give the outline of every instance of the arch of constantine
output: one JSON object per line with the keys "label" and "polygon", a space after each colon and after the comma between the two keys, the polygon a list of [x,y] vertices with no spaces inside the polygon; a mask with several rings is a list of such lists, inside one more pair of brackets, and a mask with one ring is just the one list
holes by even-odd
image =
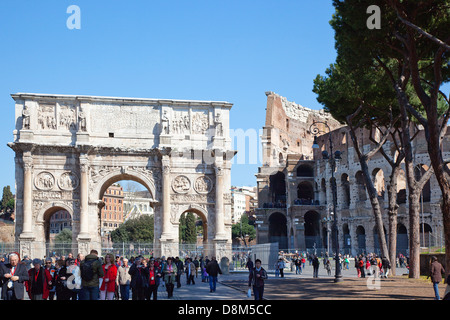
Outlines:
{"label": "arch of constantine", "polygon": [[47,241],[49,219],[54,212],[63,209],[69,212],[72,218],[72,242],[77,244],[76,251],[86,254],[92,249],[101,249],[99,212],[104,204],[102,200],[103,194],[110,185],[121,180],[133,180],[145,186],[151,195],[155,214],[154,247],[156,256],[178,256],[178,228],[180,215],[187,211],[196,212],[207,226],[207,233],[204,237],[209,249],[205,254],[216,255],[218,260],[231,254],[231,211],[230,180],[231,158],[237,153],[232,150],[229,135],[229,114],[232,104],[227,102],[125,98],[17,93],[12,95],[15,102],[15,119],[14,142],[7,144],[15,153],[16,203],[16,240],[20,245],[20,254],[39,258],[45,255],[45,245]]}

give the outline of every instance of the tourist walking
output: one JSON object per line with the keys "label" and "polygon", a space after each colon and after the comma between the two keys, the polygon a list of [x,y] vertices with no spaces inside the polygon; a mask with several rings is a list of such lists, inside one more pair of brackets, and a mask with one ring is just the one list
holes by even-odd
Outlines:
{"label": "tourist walking", "polygon": [[129,272],[131,276],[131,280],[130,284],[132,291],[132,300],[145,300],[146,290],[148,287],[148,279],[147,270],[142,263],[142,257],[137,257],[134,262],[134,264],[130,267]]}
{"label": "tourist walking", "polygon": [[251,259],[251,257],[248,257],[246,265],[246,267],[249,271],[250,272],[252,271],[253,267],[254,267],[253,262]]}
{"label": "tourist walking", "polygon": [[114,262],[114,258],[112,254],[109,253],[105,255],[105,262],[102,266],[104,275],[102,283],[100,289],[100,300],[114,300],[114,297],[116,288],[117,268]]}
{"label": "tourist walking", "polygon": [[54,282],[56,298],[58,300],[65,300],[64,289],[65,291],[65,276],[64,279],[61,279],[61,275],[60,275],[63,268],[65,269],[64,261],[60,259],[56,261],[55,267]]}
{"label": "tourist walking", "polygon": [[98,250],[91,250],[89,255],[87,255],[80,265],[81,276],[82,282],[82,288],[80,294],[80,300],[99,300],[99,279],[103,277],[104,275],[102,264],[98,257]]}
{"label": "tourist walking", "polygon": [[33,267],[28,271],[29,279],[26,283],[26,287],[28,295],[31,300],[47,300],[49,294],[49,290],[48,283],[51,282],[51,278],[50,273],[46,271],[42,265],[42,261],[39,259],[34,259],[32,263]]}
{"label": "tourist walking", "polygon": [[296,261],[295,259],[296,274],[300,274],[301,276],[302,272],[301,265],[301,261],[300,257],[297,257]]}
{"label": "tourist walking", "polygon": [[266,278],[267,280],[267,273],[264,268],[262,268],[260,259],[256,259],[255,262],[255,267],[249,272],[249,276],[248,285],[249,289],[253,287],[253,291],[255,300],[263,300],[264,288],[264,282]]}
{"label": "tourist walking", "polygon": [[56,273],[56,269],[54,265],[53,267],[53,262],[51,258],[46,258],[45,263],[45,267],[46,273],[47,271],[50,276],[50,280],[48,283],[49,292],[49,296],[48,299],[53,301],[56,293],[55,279]]}
{"label": "tourist walking", "polygon": [[281,278],[284,278],[284,273],[285,263],[283,259],[284,258],[279,258],[278,263],[278,267],[280,274]]}
{"label": "tourist walking", "polygon": [[168,298],[172,298],[173,297],[174,283],[176,280],[177,271],[177,267],[173,262],[171,257],[167,257],[167,262],[164,267],[163,272],[164,276],[164,280],[166,287],[167,292],[168,294]]}
{"label": "tourist walking", "polygon": [[431,264],[430,273],[427,279],[431,277],[431,281],[433,284],[433,286],[435,294],[435,300],[440,300],[439,288],[439,284],[442,280],[442,274],[445,274],[445,271],[442,265],[438,261],[436,256],[432,256],[431,260]]}
{"label": "tourist walking", "polygon": [[222,272],[217,262],[215,257],[212,257],[212,260],[207,264],[206,268],[206,272],[207,272],[209,276],[210,292],[215,292],[216,290],[216,285],[218,277],[218,274],[222,274]]}
{"label": "tourist walking", "polygon": [[0,283],[2,283],[2,300],[22,300],[24,297],[24,292],[25,282],[29,280],[29,275],[26,268],[23,264],[19,263],[19,257],[18,253],[9,253],[8,260],[9,258],[9,263],[0,264]]}
{"label": "tourist walking", "polygon": [[148,300],[150,300],[153,294],[153,300],[157,300],[157,294],[161,276],[161,271],[155,264],[154,258],[149,261],[147,273],[148,273],[148,288],[146,298]]}
{"label": "tourist walking", "polygon": [[198,270],[200,265],[198,260],[197,256],[196,256],[193,261],[193,263],[195,267],[195,278],[199,277],[198,276]]}
{"label": "tourist walking", "polygon": [[119,286],[120,296],[122,300],[129,300],[129,295],[131,280],[131,276],[129,273],[130,266],[128,264],[128,259],[125,258],[121,261],[123,262],[121,266],[119,266],[117,274],[116,282],[116,286]]}
{"label": "tourist walking", "polygon": [[193,262],[192,262],[190,258],[187,258],[186,263],[185,274],[186,272],[186,279],[187,285],[190,285],[192,283],[194,286],[195,284],[194,276],[195,270],[195,266]]}
{"label": "tourist walking", "polygon": [[331,263],[329,259],[327,257],[325,264],[325,268],[327,271],[328,276],[331,276]]}
{"label": "tourist walking", "polygon": [[361,278],[365,278],[365,270],[364,261],[362,257],[360,257],[359,260],[359,275]]}
{"label": "tourist walking", "polygon": [[180,288],[181,286],[181,275],[183,272],[183,262],[178,258],[180,257],[176,257],[174,262],[173,262],[176,266],[177,267],[176,280],[177,284],[177,288]]}
{"label": "tourist walking", "polygon": [[320,263],[318,258],[317,255],[314,255],[312,259],[313,271],[313,278],[318,278],[318,275]]}

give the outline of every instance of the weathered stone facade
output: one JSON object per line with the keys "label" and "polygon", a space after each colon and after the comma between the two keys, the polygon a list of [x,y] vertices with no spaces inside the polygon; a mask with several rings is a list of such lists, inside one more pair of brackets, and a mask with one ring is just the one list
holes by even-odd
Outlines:
{"label": "weathered stone facade", "polygon": [[[257,233],[258,243],[279,242],[281,248],[303,250],[316,248],[326,250],[332,246],[333,240],[331,234],[332,216],[331,169],[328,161],[322,159],[322,151],[329,150],[329,134],[324,134],[318,137],[317,141],[320,147],[313,153],[313,136],[308,130],[313,121],[326,121],[332,130],[331,134],[334,150],[341,150],[341,160],[337,160],[336,169],[334,174],[337,184],[337,209],[339,244],[340,251],[352,254],[363,252],[378,252],[378,243],[373,212],[363,181],[359,163],[347,127],[341,125],[326,112],[312,110],[287,102],[285,98],[271,92],[266,93],[268,97],[266,122],[263,139],[263,165],[257,174],[259,207],[256,211],[259,224]],[[423,218],[425,241],[422,245],[440,245],[442,237],[442,216],[439,206],[441,195],[436,179],[433,175],[423,190]],[[388,219],[387,214],[388,198],[386,186],[391,168],[380,152],[369,161],[369,169],[372,174],[384,214],[384,227],[388,230]],[[409,228],[406,176],[403,169],[398,181],[397,191],[399,204],[398,215],[398,252],[407,253]],[[426,140],[421,132],[414,141],[413,150],[416,164],[424,167],[429,165]],[[368,130],[358,130],[357,135],[366,152],[371,146]],[[450,134],[446,135],[444,143],[444,151],[448,157]],[[393,144],[389,141],[382,147],[388,152],[394,152]],[[294,106],[292,113],[286,111],[286,106]]]}
{"label": "weathered stone facade", "polygon": [[208,226],[207,242],[213,250],[208,254],[214,254],[219,258],[230,253],[231,239],[230,159],[234,156],[229,135],[229,114],[232,104],[227,102],[97,97],[88,96],[47,95],[19,93],[12,96],[16,103],[14,141],[8,145],[15,151],[16,175],[16,240],[20,242],[21,253],[31,256],[41,257],[45,255],[45,244],[48,240],[48,221],[54,212],[61,209],[67,210],[72,217],[73,242],[78,244],[76,251],[83,253],[100,248],[100,214],[103,194],[110,185],[121,180],[133,180],[145,186],[154,200],[155,224],[155,255],[178,255],[178,228],[180,215],[187,210],[196,212]]}

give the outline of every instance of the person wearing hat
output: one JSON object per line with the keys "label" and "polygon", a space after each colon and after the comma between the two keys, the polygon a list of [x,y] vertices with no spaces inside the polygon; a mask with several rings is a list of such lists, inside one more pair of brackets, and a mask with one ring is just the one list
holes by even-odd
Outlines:
{"label": "person wearing hat", "polygon": [[147,270],[142,263],[142,257],[136,257],[134,264],[130,268],[128,272],[131,277],[130,286],[132,289],[132,300],[145,300],[145,296],[146,288],[148,288],[148,277]]}
{"label": "person wearing hat", "polygon": [[3,264],[0,265],[0,283],[2,283],[2,300],[23,300],[24,296],[24,291],[25,283],[29,278],[29,276],[26,268],[23,264],[19,263],[20,259],[18,253],[14,252],[9,254],[9,263]]}
{"label": "person wearing hat", "polygon": [[33,267],[28,272],[29,278],[26,284],[27,292],[31,300],[46,300],[49,295],[49,290],[48,283],[52,280],[49,273],[43,268],[41,260],[36,258],[32,262]]}
{"label": "person wearing hat", "polygon": [[48,283],[49,290],[49,294],[48,299],[53,301],[56,293],[56,288],[54,278],[55,280],[56,274],[56,269],[54,265],[53,264],[53,260],[49,257],[48,256],[45,260],[45,264],[44,268],[46,273],[48,273],[47,277],[49,277],[52,279]]}

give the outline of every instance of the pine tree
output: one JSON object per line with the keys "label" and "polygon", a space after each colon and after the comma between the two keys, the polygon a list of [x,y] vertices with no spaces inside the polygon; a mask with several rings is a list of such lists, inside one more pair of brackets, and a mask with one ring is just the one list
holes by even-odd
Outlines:
{"label": "pine tree", "polygon": [[2,199],[0,205],[1,206],[0,209],[4,212],[10,212],[14,210],[14,196],[11,191],[10,188],[9,184],[8,186],[4,187],[3,190],[3,194]]}
{"label": "pine tree", "polygon": [[193,244],[195,244],[197,240],[196,224],[195,226],[196,220],[194,215],[192,212],[188,212],[186,216],[186,226],[185,237],[186,243]]}

